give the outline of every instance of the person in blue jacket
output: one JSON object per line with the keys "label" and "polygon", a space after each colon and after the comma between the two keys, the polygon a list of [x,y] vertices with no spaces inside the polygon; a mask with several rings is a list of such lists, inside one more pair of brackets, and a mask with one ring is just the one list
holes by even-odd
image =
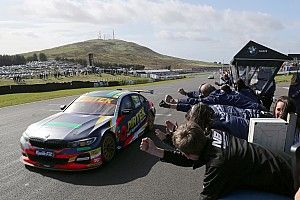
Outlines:
{"label": "person in blue jacket", "polygon": [[[254,101],[250,98],[238,92],[232,91],[229,93],[225,91],[221,90],[217,90],[210,84],[204,84],[201,88],[201,93],[202,93],[204,97],[196,99],[197,98],[190,98],[187,100],[181,101],[180,99],[176,101],[169,98],[168,99],[170,103],[185,104],[189,104],[194,105],[200,102],[210,105],[216,104],[233,106],[244,109],[251,109],[266,110],[261,104]],[[166,106],[166,101],[162,100],[160,104],[161,108],[162,107]]]}
{"label": "person in blue jacket", "polygon": [[246,86],[246,85],[243,79],[239,78],[239,80],[238,78],[235,84],[235,88],[237,92],[241,93],[241,94],[246,96],[254,101],[254,102],[259,103],[260,103],[260,101],[258,97],[255,93],[250,87]]}
{"label": "person in blue jacket", "polygon": [[[193,121],[199,125],[203,130],[210,128],[216,129],[220,130],[225,131],[236,137],[247,140],[248,136],[249,123],[249,119],[245,119],[244,117],[240,116],[235,116],[228,113],[221,113],[215,112],[212,108],[204,104],[200,103],[193,106],[187,113],[185,117],[187,121]],[[172,134],[176,129],[177,125],[173,124],[169,121],[167,121],[166,126],[168,130],[167,133],[170,135],[164,135],[160,132],[157,136],[167,144],[171,145],[170,140]]]}

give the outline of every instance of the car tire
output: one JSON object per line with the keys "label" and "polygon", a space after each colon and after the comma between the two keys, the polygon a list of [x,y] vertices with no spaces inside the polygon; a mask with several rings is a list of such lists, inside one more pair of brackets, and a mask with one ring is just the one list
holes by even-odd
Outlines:
{"label": "car tire", "polygon": [[108,133],[104,134],[101,140],[101,141],[100,145],[101,149],[102,158],[104,162],[108,162],[113,159],[116,153],[116,141],[114,135],[111,133]]}

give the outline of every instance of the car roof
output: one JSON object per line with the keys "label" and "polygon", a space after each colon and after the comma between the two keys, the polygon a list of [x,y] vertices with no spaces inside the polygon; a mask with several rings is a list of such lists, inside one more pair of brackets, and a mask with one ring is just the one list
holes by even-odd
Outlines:
{"label": "car roof", "polygon": [[101,97],[112,98],[116,98],[116,99],[126,94],[132,93],[136,93],[134,92],[133,92],[126,90],[100,90],[102,91],[97,91],[86,93],[85,95],[93,97]]}

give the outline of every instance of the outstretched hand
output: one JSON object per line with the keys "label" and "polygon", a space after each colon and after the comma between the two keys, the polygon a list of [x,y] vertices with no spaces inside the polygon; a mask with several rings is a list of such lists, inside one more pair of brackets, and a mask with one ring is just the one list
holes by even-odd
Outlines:
{"label": "outstretched hand", "polygon": [[180,94],[185,95],[186,95],[186,91],[182,88],[181,87],[178,91]]}
{"label": "outstretched hand", "polygon": [[156,129],[155,132],[157,137],[162,141],[166,139],[167,133],[165,133],[158,129]]}
{"label": "outstretched hand", "polygon": [[154,155],[160,158],[163,158],[164,154],[164,150],[160,148],[158,148],[150,138],[146,137],[147,138],[143,138],[141,143],[140,146],[140,150],[144,151],[152,155]]}
{"label": "outstretched hand", "polygon": [[164,123],[166,124],[166,129],[167,133],[172,133],[178,128],[178,124],[176,121],[175,124],[168,120]]}

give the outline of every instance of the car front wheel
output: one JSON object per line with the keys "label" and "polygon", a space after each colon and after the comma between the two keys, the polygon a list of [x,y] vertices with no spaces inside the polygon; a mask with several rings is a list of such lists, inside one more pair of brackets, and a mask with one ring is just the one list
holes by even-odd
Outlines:
{"label": "car front wheel", "polygon": [[111,160],[112,160],[116,153],[116,143],[115,138],[111,133],[108,133],[104,134],[101,140],[101,152],[103,161],[107,162]]}

